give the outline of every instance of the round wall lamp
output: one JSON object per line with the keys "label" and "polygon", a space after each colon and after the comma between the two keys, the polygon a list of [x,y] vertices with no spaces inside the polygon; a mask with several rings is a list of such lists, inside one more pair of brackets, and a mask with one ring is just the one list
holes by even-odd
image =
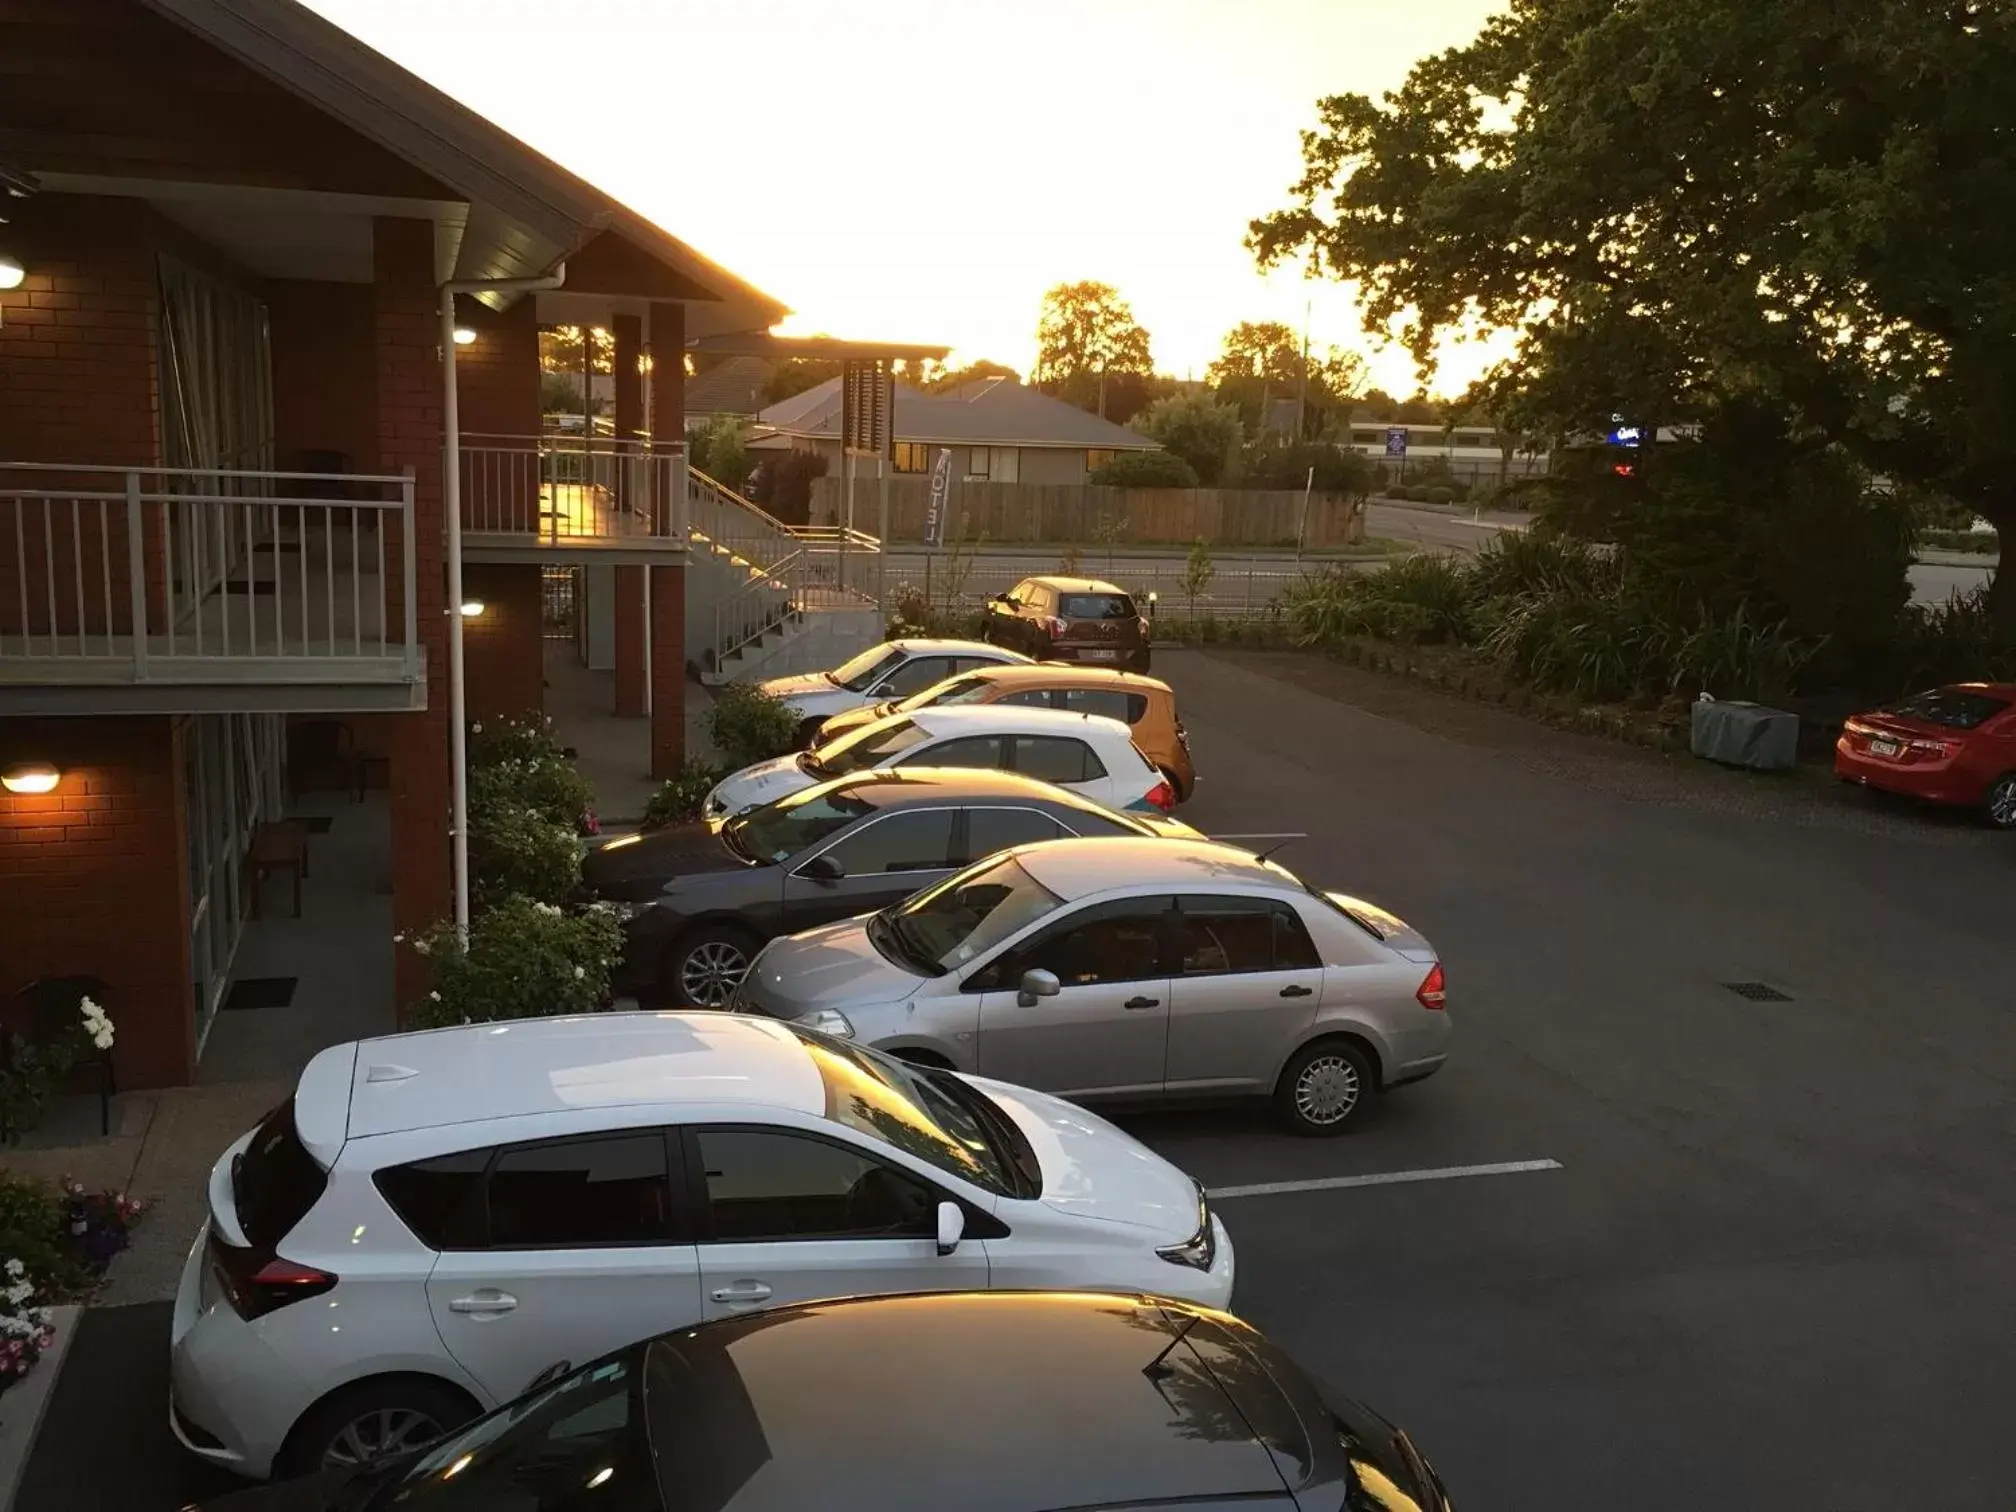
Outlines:
{"label": "round wall lamp", "polygon": [[487,606],[482,600],[470,599],[463,602],[460,606],[460,615],[466,619],[471,619],[481,616],[485,611]]}
{"label": "round wall lamp", "polygon": [[61,773],[54,765],[44,762],[30,762],[11,765],[0,771],[0,786],[10,793],[25,795],[41,795],[53,791],[60,781]]}
{"label": "round wall lamp", "polygon": [[25,267],[14,257],[5,253],[0,253],[0,291],[17,289],[25,280]]}
{"label": "round wall lamp", "polygon": [[477,332],[472,328],[464,326],[457,326],[453,332],[453,341],[459,346],[470,346],[477,340]]}

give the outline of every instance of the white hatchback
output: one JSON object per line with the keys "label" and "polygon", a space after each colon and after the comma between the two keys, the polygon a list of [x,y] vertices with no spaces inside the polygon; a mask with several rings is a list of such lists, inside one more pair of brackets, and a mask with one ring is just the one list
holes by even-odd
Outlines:
{"label": "white hatchback", "polygon": [[785,701],[799,720],[805,744],[826,718],[877,703],[899,700],[978,667],[1031,662],[1027,655],[983,642],[945,639],[906,638],[878,643],[835,669],[772,679],[759,684],[762,690]]}
{"label": "white hatchback", "polygon": [[981,705],[931,706],[893,714],[813,747],[743,768],[720,781],[703,800],[702,817],[714,830],[738,814],[830,779],[868,770],[916,768],[974,768],[1016,772],[1060,786],[1113,810],[1167,814],[1177,801],[1172,786],[1132,741],[1130,727],[1113,718],[1053,709],[996,703]]}
{"label": "white hatchback", "polygon": [[413,1446],[521,1394],[540,1377],[654,1333],[770,1306],[844,1295],[1009,1288],[1094,1289],[1168,1294],[1224,1309],[1233,1290],[1233,1248],[1195,1181],[1097,1116],[1047,1095],[957,1073],[911,1068],[868,1048],[759,1018],[700,1012],[509,1021],[347,1043],[316,1055],[291,1098],[224,1153],[209,1178],[210,1217],[186,1264],[173,1314],[171,1426],[187,1449],[254,1478],[341,1467]]}

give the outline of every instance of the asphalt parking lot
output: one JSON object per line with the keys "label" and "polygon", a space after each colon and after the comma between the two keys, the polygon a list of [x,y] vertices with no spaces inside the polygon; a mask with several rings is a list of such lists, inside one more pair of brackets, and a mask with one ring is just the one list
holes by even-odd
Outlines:
{"label": "asphalt parking lot", "polygon": [[[1177,688],[1203,780],[1184,817],[1212,832],[1307,831],[1279,859],[1314,882],[1364,894],[1421,927],[1443,952],[1459,1039],[1447,1071],[1376,1105],[1349,1137],[1313,1142],[1281,1134],[1256,1110],[1160,1113],[1123,1122],[1216,1189],[1317,1182],[1313,1189],[1220,1198],[1241,1262],[1236,1306],[1314,1369],[1404,1424],[1441,1468],[1464,1512],[1553,1508],[2006,1508],[2016,1471],[2011,1253],[2015,1252],[2016,846],[2004,837],[1795,780],[1746,779],[1587,741],[1300,657],[1161,653],[1156,670]],[[19,1512],[102,1507],[162,1512],[219,1485],[175,1453],[162,1423],[166,1308],[109,1309],[86,1320],[15,1506]],[[1362,1186],[1342,1179],[1543,1161],[1547,1168]],[[1783,1000],[1740,997],[1728,983],[1760,983]]]}

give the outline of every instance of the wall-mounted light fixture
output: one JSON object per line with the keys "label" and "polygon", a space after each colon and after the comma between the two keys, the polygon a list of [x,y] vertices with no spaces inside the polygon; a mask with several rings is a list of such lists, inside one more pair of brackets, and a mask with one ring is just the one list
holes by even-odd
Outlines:
{"label": "wall-mounted light fixture", "polygon": [[468,346],[473,344],[477,339],[478,334],[473,328],[465,326],[456,326],[453,331],[453,340],[457,346]]}
{"label": "wall-mounted light fixture", "polygon": [[468,619],[479,617],[486,611],[486,605],[484,601],[475,599],[469,599],[462,602],[460,606],[460,613],[463,618]]}
{"label": "wall-mounted light fixture", "polygon": [[62,774],[54,765],[44,762],[29,762],[11,765],[0,771],[0,787],[11,793],[25,795],[46,794],[56,789]]}
{"label": "wall-mounted light fixture", "polygon": [[12,290],[21,286],[25,279],[25,269],[21,262],[11,254],[0,252],[0,291]]}

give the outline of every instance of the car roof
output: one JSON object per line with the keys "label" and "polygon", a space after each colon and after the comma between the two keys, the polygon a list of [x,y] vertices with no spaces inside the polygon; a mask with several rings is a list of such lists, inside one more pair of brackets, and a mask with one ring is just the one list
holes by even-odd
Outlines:
{"label": "car roof", "polygon": [[710,1489],[704,1504],[730,1512],[854,1512],[897,1507],[989,1512],[1209,1501],[1285,1492],[1275,1455],[1249,1422],[1290,1439],[1278,1446],[1291,1460],[1307,1447],[1267,1371],[1238,1346],[1252,1330],[1226,1314],[1141,1296],[1086,1293],[951,1292],[811,1303],[664,1335],[641,1346],[644,1418],[653,1459],[686,1490],[701,1466]]}
{"label": "car roof", "polygon": [[1122,886],[1145,888],[1235,887],[1298,888],[1301,884],[1282,867],[1229,844],[1203,839],[1146,838],[1066,839],[1034,843],[1013,852],[1025,871],[1066,902]]}
{"label": "car roof", "polygon": [[958,676],[960,680],[979,679],[987,682],[1065,687],[1110,687],[1170,692],[1169,685],[1160,679],[1120,669],[1051,662],[1001,664],[973,669]]}
{"label": "car roof", "polygon": [[1010,732],[1040,734],[1112,736],[1131,741],[1129,726],[1114,718],[1070,711],[996,703],[925,707],[889,718],[911,720],[933,736],[961,733],[984,734]]}
{"label": "car roof", "polygon": [[[834,779],[806,792],[843,793],[882,810],[944,802],[972,803],[1000,799],[1047,803],[1058,807],[1091,811],[1132,821],[1136,815],[1112,815],[1112,811],[1065,788],[1022,774],[983,768],[906,766],[901,768],[873,769]],[[802,800],[803,793],[790,796]]]}
{"label": "car roof", "polygon": [[1112,583],[1094,578],[1062,575],[1034,575],[1023,580],[1065,592],[1096,592],[1118,594],[1126,594],[1125,590]]}
{"label": "car roof", "polygon": [[983,656],[994,661],[1019,664],[1031,660],[1023,654],[983,642],[965,639],[904,637],[888,642],[907,655],[943,654]]}
{"label": "car roof", "polygon": [[[300,1109],[301,1101],[342,1090],[347,1094],[348,1139],[532,1114],[625,1105],[736,1102],[817,1115],[826,1102],[822,1077],[800,1038],[776,1021],[717,1013],[661,1013],[607,1013],[474,1024],[363,1040],[326,1049],[311,1062],[297,1091],[297,1120],[326,1130],[333,1108]],[[329,1073],[350,1058],[347,1086]]]}

